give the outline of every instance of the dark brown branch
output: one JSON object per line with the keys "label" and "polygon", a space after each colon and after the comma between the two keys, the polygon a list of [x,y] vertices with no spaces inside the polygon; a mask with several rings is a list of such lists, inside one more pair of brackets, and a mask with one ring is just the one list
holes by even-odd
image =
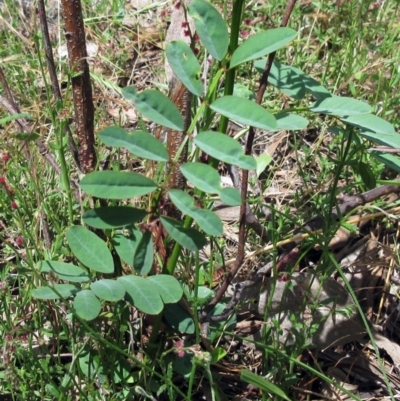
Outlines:
{"label": "dark brown branch", "polygon": [[94,170],[97,161],[94,144],[95,144],[94,131],[94,108],[92,96],[92,89],[89,68],[87,61],[87,54],[84,25],[80,0],[62,0],[62,4],[65,27],[65,35],[67,44],[70,68],[71,70],[71,80],[74,104],[75,120],[75,129],[77,134],[79,146],[79,159],[82,171],[86,173]]}
{"label": "dark brown branch", "polygon": [[[270,72],[276,53],[277,52],[272,52],[274,53],[270,53],[264,70],[262,76],[260,80],[260,84],[259,88],[257,92],[256,101],[259,104],[261,104],[263,96],[267,87],[268,83],[268,79]],[[280,27],[286,27],[297,0],[289,0]]]}
{"label": "dark brown branch", "polygon": [[[43,36],[44,47],[45,51],[46,57],[50,78],[53,93],[55,98],[61,102],[62,102],[62,97],[57,76],[56,70],[50,38],[46,16],[44,0],[38,0],[38,7],[40,24]],[[75,143],[68,123],[67,122],[66,130],[69,140],[69,144],[70,150],[76,163],[78,168],[80,169],[80,165],[78,151]]]}

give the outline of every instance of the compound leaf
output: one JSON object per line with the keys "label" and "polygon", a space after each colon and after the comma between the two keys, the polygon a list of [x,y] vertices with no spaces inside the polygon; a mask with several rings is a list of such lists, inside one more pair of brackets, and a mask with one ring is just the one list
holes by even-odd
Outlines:
{"label": "compound leaf", "polygon": [[163,303],[158,292],[154,291],[154,287],[150,280],[138,276],[131,275],[127,276],[124,276],[117,279],[126,289],[125,299],[141,311],[145,313],[155,315],[160,313],[163,308]]}
{"label": "compound leaf", "polygon": [[101,273],[112,273],[114,270],[114,266],[112,256],[105,242],[96,235],[84,227],[80,226],[72,226],[67,230],[66,237],[71,250],[81,263],[94,270]]}
{"label": "compound leaf", "polygon": [[188,44],[182,41],[172,41],[167,44],[166,49],[166,56],[172,70],[190,92],[197,96],[201,96],[203,89],[203,85],[201,79],[201,67],[196,57]]}
{"label": "compound leaf", "polygon": [[100,314],[101,308],[101,304],[99,300],[91,290],[82,290],[76,295],[74,299],[73,304],[74,309],[78,316],[85,320],[89,321],[94,319]]}
{"label": "compound leaf", "polygon": [[139,174],[132,172],[104,171],[98,171],[87,174],[81,181],[80,185],[83,191],[93,196],[104,199],[126,199],[147,194],[155,190],[157,186],[153,181]]}
{"label": "compound leaf", "polygon": [[217,60],[222,60],[225,56],[227,52],[229,43],[229,36],[226,23],[219,12],[209,3],[203,0],[192,0],[188,7],[189,15],[193,18],[198,36],[199,36],[202,43],[209,53]]}
{"label": "compound leaf", "polygon": [[284,46],[295,38],[297,34],[292,28],[276,28],[262,32],[250,37],[240,46],[235,50],[231,58],[230,67],[235,67],[240,64],[249,61],[259,58],[276,51]]}
{"label": "compound leaf", "polygon": [[247,99],[235,96],[223,96],[213,102],[210,106],[211,109],[237,122],[259,128],[273,131],[277,129],[277,123],[274,116],[266,110],[263,107],[252,101]]}
{"label": "compound leaf", "polygon": [[127,206],[109,206],[107,207],[102,207],[88,210],[84,213],[83,218],[84,223],[95,228],[101,229],[124,228],[132,225],[143,220],[146,215],[146,211],[144,210]]}
{"label": "compound leaf", "polygon": [[90,287],[93,293],[99,298],[107,301],[114,302],[118,301],[124,298],[125,292],[125,288],[122,284],[115,280],[109,279],[102,279],[91,283]]}
{"label": "compound leaf", "polygon": [[198,251],[206,245],[207,241],[205,236],[200,232],[192,228],[185,228],[181,223],[174,219],[163,216],[160,217],[161,221],[164,227],[170,236],[178,243],[182,246],[194,252]]}

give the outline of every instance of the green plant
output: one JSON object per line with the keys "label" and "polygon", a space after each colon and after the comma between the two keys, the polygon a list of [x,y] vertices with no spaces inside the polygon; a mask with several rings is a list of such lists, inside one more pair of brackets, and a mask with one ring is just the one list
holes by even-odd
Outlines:
{"label": "green plant", "polygon": [[[157,176],[149,178],[146,174],[121,171],[98,171],[87,174],[80,182],[81,190],[94,198],[95,207],[83,213],[82,221],[97,233],[75,224],[66,231],[66,239],[72,254],[84,267],[47,258],[37,262],[34,276],[43,284],[30,292],[35,298],[49,300],[74,297],[71,310],[79,318],[89,321],[106,316],[127,312],[124,299],[145,314],[158,315],[150,345],[157,345],[157,329],[163,315],[174,331],[196,335],[196,344],[199,340],[197,311],[209,300],[210,294],[202,296],[200,286],[198,252],[208,243],[224,233],[221,220],[209,207],[216,198],[229,205],[244,205],[248,200],[246,171],[258,169],[260,175],[267,162],[253,156],[252,143],[256,128],[272,131],[305,129],[316,114],[326,116],[331,132],[337,136],[342,152],[334,162],[336,180],[332,186],[332,195],[324,197],[322,207],[330,212],[333,206],[338,177],[353,158],[364,158],[365,146],[358,146],[370,140],[389,147],[399,147],[399,141],[392,125],[371,113],[372,109],[368,104],[346,97],[334,96],[322,85],[299,69],[277,61],[271,55],[268,59],[259,58],[273,54],[298,36],[294,30],[283,27],[257,33],[238,46],[240,25],[243,18],[243,1],[235,1],[229,32],[223,18],[211,4],[201,0],[195,0],[189,5],[188,14],[195,20],[196,30],[202,45],[200,57],[211,55],[215,60],[205,83],[201,79],[201,66],[193,49],[182,41],[170,42],[166,49],[166,56],[175,74],[195,98],[192,121],[177,154],[172,158],[164,145],[148,132],[144,121],[139,122],[142,129],[129,134],[117,125],[102,129],[98,136],[103,145],[126,149],[145,166],[156,166]],[[143,117],[170,130],[184,131],[184,119],[180,111],[168,97],[158,90],[138,91],[131,86],[121,91],[127,100],[132,100]],[[265,105],[270,105],[261,88],[257,95],[257,102],[252,101],[238,82],[238,71],[250,70],[253,62],[256,70],[262,75],[261,87],[271,84],[293,99],[295,107],[267,111]],[[183,259],[185,266],[195,265],[195,281],[184,293],[191,302],[193,317],[186,313],[178,314],[176,303],[181,299],[183,291],[176,277]],[[99,373],[106,383],[103,363],[90,347],[83,347],[77,353],[81,368],[87,376],[94,377]],[[224,188],[216,168],[220,161],[244,170],[241,189]],[[190,152],[189,161],[179,166],[180,173],[194,186],[194,190],[170,188],[168,184],[170,174],[187,144]],[[250,127],[244,151],[240,141],[226,135],[229,118]],[[241,206],[241,230],[236,269],[242,263],[245,240],[245,207]],[[400,165],[397,156],[373,150],[371,156],[398,170]],[[168,213],[169,201],[186,217],[183,223]],[[363,174],[365,163],[356,165],[367,187],[375,185],[369,174]],[[282,391],[269,384],[258,383],[264,390],[286,398]],[[210,164],[201,163],[200,151],[209,155]],[[210,304],[218,309],[222,305],[219,294]],[[130,198],[139,199],[135,208],[126,204]],[[86,331],[100,332],[96,322]],[[168,378],[172,374],[167,364],[163,373]],[[194,366],[190,378],[192,387],[196,370]],[[211,131],[217,121],[219,132]],[[70,206],[69,217],[73,221],[73,212]],[[310,96],[317,100],[310,106]],[[128,319],[121,319],[123,328]],[[66,146],[61,140],[57,147]],[[149,356],[155,351],[148,347]],[[70,282],[60,285],[59,280]],[[48,278],[47,284],[42,275]]]}

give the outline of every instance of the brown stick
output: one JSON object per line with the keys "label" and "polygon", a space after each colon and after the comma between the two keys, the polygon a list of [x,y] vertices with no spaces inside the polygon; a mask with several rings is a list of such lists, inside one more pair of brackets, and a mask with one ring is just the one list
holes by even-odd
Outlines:
{"label": "brown stick", "polygon": [[95,141],[94,134],[94,108],[92,96],[92,89],[89,68],[87,61],[87,55],[84,26],[81,4],[80,0],[62,0],[62,4],[65,27],[65,34],[67,45],[71,75],[71,80],[74,104],[75,120],[75,127],[78,139],[79,147],[78,151],[80,164],[83,172],[87,173],[94,170],[97,160],[94,145]]}
{"label": "brown stick", "polygon": [[[47,21],[44,0],[38,0],[38,7],[40,24],[43,36],[44,47],[47,61],[52,89],[54,97],[62,103],[62,97],[57,76],[56,70],[50,38]],[[78,152],[77,147],[73,138],[68,121],[66,127],[66,132],[68,136],[69,140],[69,147],[77,166],[81,171]]]}
{"label": "brown stick", "polygon": [[185,185],[185,179],[179,168],[187,159],[187,147],[186,145],[175,164],[173,161],[179,150],[179,149],[183,142],[190,124],[190,120],[191,94],[178,78],[174,77],[169,83],[169,97],[173,102],[184,117],[184,131],[167,130],[167,146],[169,157],[171,161],[171,165],[168,188],[184,189]]}

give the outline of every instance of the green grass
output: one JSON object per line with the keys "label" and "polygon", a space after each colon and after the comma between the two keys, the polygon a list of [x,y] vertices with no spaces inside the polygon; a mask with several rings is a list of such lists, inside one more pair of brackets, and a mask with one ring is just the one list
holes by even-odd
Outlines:
{"label": "green grass", "polygon": [[[37,262],[44,259],[71,261],[73,256],[65,239],[65,233],[70,224],[81,224],[82,212],[90,207],[88,199],[78,206],[61,178],[46,163],[33,144],[16,139],[17,125],[13,122],[2,125],[0,133],[0,176],[2,180],[0,195],[0,343],[2,366],[0,370],[0,395],[15,400],[113,400],[146,399],[146,394],[157,399],[196,399],[200,381],[231,384],[234,389],[227,396],[244,391],[244,383],[226,380],[220,367],[209,363],[210,354],[200,347],[194,336],[187,336],[184,344],[185,358],[176,357],[182,350],[179,337],[154,318],[138,314],[125,304],[107,305],[101,317],[89,324],[72,314],[71,303],[35,300],[29,291],[45,281],[37,271]],[[334,2],[322,1],[295,7],[290,26],[299,32],[297,40],[277,55],[281,61],[302,69],[336,94],[364,100],[372,105],[376,114],[399,126],[400,45],[399,2],[384,2],[383,6],[372,10],[370,1],[349,1],[338,8]],[[261,191],[279,187],[272,221],[264,222],[274,244],[292,235],[292,231],[317,214],[322,214],[327,222],[322,234],[315,234],[304,245],[304,253],[318,244],[327,244],[336,232],[329,216],[333,200],[341,192],[355,194],[368,189],[360,173],[360,160],[367,164],[376,179],[390,178],[392,174],[366,152],[368,144],[352,144],[347,150],[342,136],[329,134],[327,120],[316,115],[308,131],[294,133],[281,140],[272,165],[262,176]],[[22,112],[31,114],[28,122],[55,155],[59,163],[66,157],[66,175],[77,181],[81,178],[73,163],[66,141],[62,139],[64,122],[73,117],[73,106],[66,62],[55,57],[63,91],[63,106],[59,111],[50,90],[48,75],[42,76],[41,63],[45,63],[42,41],[35,14],[28,23],[15,1],[7,0],[0,16],[0,64],[14,97]],[[101,0],[95,8],[84,0],[84,10],[88,39],[100,48],[92,63],[97,132],[106,126],[117,124],[133,129],[125,114],[134,108],[119,96],[118,86],[137,82],[140,89],[164,85],[162,74],[163,66],[161,50],[151,45],[160,43],[154,34],[138,35],[136,27],[128,28],[122,24],[125,2]],[[295,361],[305,357],[305,344],[300,340],[283,351],[272,337],[265,336],[259,372],[289,395],[301,376],[316,374]],[[196,312],[198,286],[213,281],[208,269],[235,256],[226,250],[238,233],[226,227],[226,236],[211,244],[208,260],[197,260],[190,252],[180,257],[176,275],[184,287],[188,299],[193,301],[191,312]],[[285,4],[281,1],[273,0],[256,6],[251,1],[246,6],[243,30],[253,34],[261,30],[279,26]],[[230,346],[224,331],[233,331],[233,327],[225,327],[211,345],[226,348],[225,364],[233,371],[236,366],[251,368],[258,362],[240,348],[237,354]],[[265,97],[268,107],[277,111],[284,107],[301,107],[274,89]],[[126,154],[112,151],[111,164],[115,170],[125,165],[142,172],[144,168],[140,161],[126,159]],[[313,266],[314,270],[332,269],[331,252],[323,245],[322,255]],[[258,77],[252,68],[245,67],[238,80],[256,90]],[[261,240],[250,232],[247,238],[246,252],[255,251]],[[259,257],[251,263],[256,266],[277,259],[274,250]],[[52,33],[53,47],[59,47],[62,31],[54,24]],[[261,151],[272,142],[257,136],[256,145]],[[100,163],[104,163],[109,149],[99,144]],[[163,335],[155,342],[149,326],[155,331],[160,323]],[[254,203],[270,205],[270,198],[255,197]],[[194,282],[194,270],[207,271]],[[264,392],[263,396],[249,395],[249,399],[270,399]],[[9,115],[1,106],[0,119]],[[153,60],[148,58],[152,51],[157,54]],[[164,22],[156,20],[158,30]],[[260,211],[257,215],[264,224],[263,216]],[[217,391],[216,399],[225,399]],[[295,322],[300,332],[302,322]]]}

